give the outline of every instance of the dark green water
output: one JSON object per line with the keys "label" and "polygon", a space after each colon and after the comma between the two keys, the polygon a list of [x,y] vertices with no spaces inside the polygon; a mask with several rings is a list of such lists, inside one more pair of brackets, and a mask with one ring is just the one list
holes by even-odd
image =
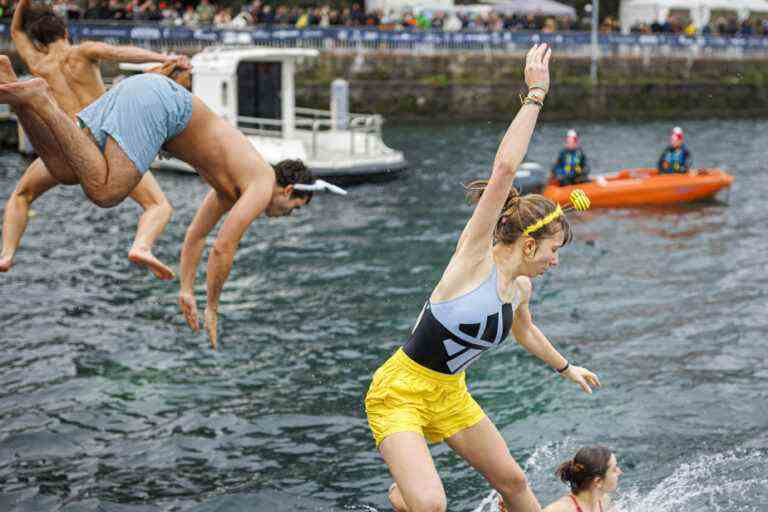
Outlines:
{"label": "dark green water", "polygon": [[[256,222],[242,243],[222,300],[222,351],[211,353],[206,337],[189,332],[175,304],[179,285],[159,282],[126,261],[139,209],[131,203],[107,211],[88,205],[77,187],[59,188],[39,200],[15,268],[0,280],[0,510],[123,511],[176,510],[214,511],[385,510],[388,475],[370,437],[361,402],[373,371],[402,341],[447,262],[470,209],[462,202],[461,182],[486,175],[504,125],[493,124],[388,126],[387,143],[405,151],[413,165],[408,177],[391,183],[356,187],[346,198],[320,196],[293,218]],[[768,418],[766,221],[768,121],[702,121],[685,124],[697,165],[725,166],[737,179],[728,206],[700,205],[665,209],[601,211],[582,215],[575,224],[576,241],[562,252],[560,268],[535,282],[534,320],[567,356],[599,373],[605,389],[588,398],[511,342],[482,358],[468,373],[469,385],[526,469],[537,494],[546,503],[566,490],[551,476],[554,466],[581,444],[603,443],[614,447],[625,470],[618,498],[621,510],[631,512],[768,511]],[[647,123],[577,125],[597,172],[655,162],[671,126]],[[195,177],[165,174],[158,177],[177,211],[156,252],[176,267],[183,234],[207,188]],[[473,510],[490,491],[484,481],[442,445],[433,451],[449,497],[449,510]],[[535,137],[529,158],[549,165],[567,125],[543,125]],[[26,164],[15,154],[0,155],[0,189],[6,198]]]}

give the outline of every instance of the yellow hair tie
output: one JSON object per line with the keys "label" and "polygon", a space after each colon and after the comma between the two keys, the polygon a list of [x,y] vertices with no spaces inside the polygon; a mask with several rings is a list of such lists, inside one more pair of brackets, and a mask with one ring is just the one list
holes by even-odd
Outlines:
{"label": "yellow hair tie", "polygon": [[[570,208],[579,211],[584,211],[590,208],[591,203],[588,197],[584,191],[580,189],[576,189],[571,192],[569,197],[571,204]],[[554,211],[535,223],[527,227],[523,232],[523,234],[528,235],[542,228],[564,214],[564,210],[558,204]]]}
{"label": "yellow hair tie", "polygon": [[550,223],[564,214],[559,204],[554,211],[546,216],[535,223],[527,227],[523,232],[523,234],[527,235],[540,229],[546,225]]}

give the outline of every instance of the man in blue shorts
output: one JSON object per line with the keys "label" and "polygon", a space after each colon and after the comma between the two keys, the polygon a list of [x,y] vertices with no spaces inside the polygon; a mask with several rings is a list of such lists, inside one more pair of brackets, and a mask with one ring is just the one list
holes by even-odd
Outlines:
{"label": "man in blue shorts", "polygon": [[[175,57],[131,46],[115,46],[100,42],[84,41],[77,44],[70,44],[66,20],[56,16],[50,6],[32,4],[31,0],[19,0],[16,4],[10,29],[10,35],[19,55],[32,74],[47,81],[56,102],[67,115],[74,119],[79,112],[106,92],[101,72],[102,62],[163,63],[161,67],[154,69],[183,83],[190,71],[186,58]],[[0,252],[0,272],[10,271],[27,225],[30,206],[50,189],[62,185],[79,185],[77,177],[60,168],[55,178],[40,159],[35,159],[22,176],[3,208],[2,245]],[[128,253],[129,260],[152,271],[154,275],[162,279],[172,279],[175,272],[152,254],[152,247],[170,219],[173,210],[153,175],[148,171],[129,196],[145,210],[139,220],[134,241]]]}
{"label": "man in blue shorts", "polygon": [[234,254],[243,235],[252,222],[261,215],[282,216],[311,201],[312,191],[307,189],[315,181],[310,171],[300,162],[293,161],[283,168],[273,169],[237,128],[213,112],[198,98],[172,80],[160,74],[141,74],[125,79],[79,113],[76,125],[56,103],[46,82],[40,78],[19,82],[7,57],[0,55],[0,102],[11,106],[40,156],[52,174],[61,168],[76,175],[85,193],[92,202],[102,207],[112,207],[122,202],[138,184],[161,148],[191,165],[212,188],[204,200],[187,232],[181,254],[181,288],[179,302],[188,323],[196,331],[199,327],[193,284],[207,235],[226,212],[230,212],[219,232],[210,254],[207,271],[207,302],[204,318],[212,346],[216,347],[219,297],[232,265]]}

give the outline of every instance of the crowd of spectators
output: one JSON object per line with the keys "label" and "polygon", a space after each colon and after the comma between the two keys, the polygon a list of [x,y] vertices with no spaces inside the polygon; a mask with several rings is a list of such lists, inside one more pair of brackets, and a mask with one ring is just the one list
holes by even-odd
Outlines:
{"label": "crowd of spectators", "polygon": [[[549,32],[568,30],[584,30],[590,28],[583,20],[571,17],[526,16],[494,12],[490,6],[484,10],[427,11],[383,12],[379,11],[365,12],[359,3],[353,3],[348,7],[336,7],[329,5],[305,8],[264,3],[260,0],[253,0],[236,9],[228,5],[218,6],[208,0],[198,0],[195,6],[186,1],[174,0],[54,0],[52,6],[56,13],[69,19],[90,20],[130,20],[152,21],[170,25],[196,27],[213,25],[218,28],[243,28],[259,25],[303,28],[310,27],[375,27],[381,29],[399,29],[406,28],[421,29],[505,31],[524,30],[538,30]],[[5,18],[12,16],[13,0],[0,0],[0,17]]]}
{"label": "crowd of spectators", "polygon": [[[458,7],[450,11],[428,10],[384,13],[380,11],[366,12],[358,2],[346,7],[326,5],[306,8],[265,3],[260,0],[252,0],[237,10],[229,5],[216,5],[209,0],[200,0],[194,5],[187,0],[53,0],[52,7],[57,14],[70,19],[97,20],[131,20],[152,21],[175,26],[199,27],[212,25],[218,28],[245,28],[253,26],[273,26],[303,28],[312,27],[373,27],[392,30],[405,28],[422,29],[497,31],[537,30],[549,32],[589,30],[588,18],[537,16],[524,16],[493,11],[491,6],[481,10]],[[638,24],[631,29],[633,33],[704,35],[768,35],[768,20],[752,19],[739,20],[734,16],[716,16],[707,26],[700,29],[684,16],[670,16],[664,23]],[[621,28],[618,20],[608,17],[601,22],[601,32],[617,32]],[[0,0],[0,18],[11,18],[13,11],[14,0]]]}
{"label": "crowd of spectators", "polygon": [[692,37],[698,35],[743,36],[763,36],[768,35],[768,19],[748,18],[740,21],[736,16],[717,16],[706,25],[700,29],[688,18],[676,16],[670,16],[663,22],[655,22],[651,24],[643,23],[632,26],[631,33],[665,34],[671,34],[686,35]]}

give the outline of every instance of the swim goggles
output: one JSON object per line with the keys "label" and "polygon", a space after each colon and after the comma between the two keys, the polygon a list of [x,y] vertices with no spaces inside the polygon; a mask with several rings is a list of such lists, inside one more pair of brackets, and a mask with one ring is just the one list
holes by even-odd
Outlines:
{"label": "swim goggles", "polygon": [[295,190],[316,192],[327,191],[339,195],[347,195],[347,191],[337,186],[327,182],[321,179],[316,179],[313,183],[309,184],[296,184],[292,186]]}

